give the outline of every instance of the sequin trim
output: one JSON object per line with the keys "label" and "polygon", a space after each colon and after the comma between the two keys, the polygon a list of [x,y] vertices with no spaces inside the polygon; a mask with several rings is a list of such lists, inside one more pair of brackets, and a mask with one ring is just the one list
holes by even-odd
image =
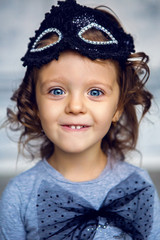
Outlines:
{"label": "sequin trim", "polygon": [[[44,50],[52,46],[57,44],[57,43],[61,41],[62,37],[62,34],[61,33],[58,29],[54,28],[49,28],[45,30],[38,36],[38,37],[34,43],[30,51],[31,52],[39,52]],[[50,33],[53,32],[57,33],[59,37],[57,41],[48,45],[45,46],[41,48],[35,48],[37,44],[46,34]]]}
{"label": "sequin trim", "polygon": [[[79,33],[78,34],[79,37],[84,41],[90,44],[99,45],[103,45],[118,44],[118,42],[108,30],[100,25],[96,23],[92,23],[88,25],[81,29]],[[93,41],[86,39],[82,36],[83,33],[92,28],[94,27],[95,27],[95,28],[104,32],[112,39],[108,41]]]}

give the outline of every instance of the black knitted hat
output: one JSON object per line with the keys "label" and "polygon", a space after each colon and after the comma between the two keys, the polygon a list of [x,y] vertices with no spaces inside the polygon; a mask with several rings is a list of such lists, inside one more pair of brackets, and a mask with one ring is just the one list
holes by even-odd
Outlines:
{"label": "black knitted hat", "polygon": [[[39,29],[35,33],[35,37],[30,38],[30,42],[28,46],[28,49],[25,55],[21,60],[23,61],[23,66],[40,67],[43,65],[48,63],[54,59],[58,59],[60,53],[66,50],[74,50],[87,57],[94,60],[97,59],[113,59],[118,61],[121,63],[125,62],[128,57],[134,50],[134,45],[132,36],[128,34],[119,26],[118,22],[111,18],[111,15],[101,11],[97,9],[93,9],[88,7],[77,4],[75,0],[67,0],[65,1],[59,1],[57,6],[52,6],[50,13],[46,13],[45,18],[42,22]],[[103,41],[94,41],[84,38],[83,34],[90,29],[94,29],[101,32],[107,39]],[[57,40],[53,42],[49,42],[42,46],[38,43],[43,40],[49,38],[53,34],[57,36]]]}

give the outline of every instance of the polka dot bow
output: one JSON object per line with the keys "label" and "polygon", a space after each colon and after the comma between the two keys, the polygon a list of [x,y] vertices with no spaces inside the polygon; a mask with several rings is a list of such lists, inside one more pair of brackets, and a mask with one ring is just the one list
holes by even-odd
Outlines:
{"label": "polka dot bow", "polygon": [[124,233],[129,235],[134,240],[147,240],[152,227],[153,197],[153,187],[146,182],[137,174],[133,173],[123,181],[109,191],[101,206],[98,210],[94,209],[87,201],[82,198],[63,189],[59,185],[51,186],[47,181],[43,181],[39,189],[37,197],[37,211],[39,230],[39,235],[41,240],[45,240],[47,239],[52,240],[56,239],[61,240],[82,240],[93,239],[99,228],[99,218],[104,218],[106,223],[104,227],[111,226],[119,228]]}

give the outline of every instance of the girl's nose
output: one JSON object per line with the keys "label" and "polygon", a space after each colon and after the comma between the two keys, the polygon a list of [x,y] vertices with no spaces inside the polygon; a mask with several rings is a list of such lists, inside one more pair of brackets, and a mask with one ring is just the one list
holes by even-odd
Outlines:
{"label": "girl's nose", "polygon": [[85,100],[84,98],[86,97],[76,94],[72,95],[71,94],[68,98],[67,105],[66,103],[65,111],[68,115],[69,113],[74,114],[78,114],[82,113],[82,114],[86,113],[87,108],[86,107]]}

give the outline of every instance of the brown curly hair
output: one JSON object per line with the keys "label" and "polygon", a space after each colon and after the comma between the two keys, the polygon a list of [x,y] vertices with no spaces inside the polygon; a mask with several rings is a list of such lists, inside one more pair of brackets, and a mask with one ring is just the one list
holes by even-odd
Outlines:
{"label": "brown curly hair", "polygon": [[[144,88],[150,74],[149,69],[147,64],[149,60],[148,56],[142,52],[130,54],[127,60],[123,65],[113,60],[111,60],[116,67],[118,74],[118,82],[120,89],[119,109],[123,110],[121,117],[116,123],[112,123],[108,132],[102,140],[102,150],[106,153],[110,150],[112,154],[118,154],[121,160],[125,160],[125,154],[131,150],[135,150],[138,136],[139,123],[144,116],[148,111],[151,105],[152,94]],[[37,157],[45,158],[49,158],[52,154],[54,150],[54,145],[43,132],[40,120],[37,114],[37,106],[35,92],[36,80],[39,69],[35,68],[28,68],[21,84],[17,90],[14,93],[11,99],[16,102],[17,111],[15,112],[8,108],[7,111],[8,123],[11,130],[16,131],[20,130],[21,132],[19,140],[19,145],[24,147],[22,149],[27,151],[33,159]],[[106,38],[100,30],[90,29],[83,36],[90,40],[99,41],[107,40]],[[51,42],[56,41],[56,35],[50,35],[47,39],[43,39],[38,43],[37,47],[41,47]],[[113,20],[117,22],[121,28],[121,26],[117,18],[107,11],[104,12]],[[141,106],[141,114],[138,118],[137,109],[137,105]],[[95,60],[98,61],[103,63],[103,60]],[[105,10],[98,10],[101,11]]]}

